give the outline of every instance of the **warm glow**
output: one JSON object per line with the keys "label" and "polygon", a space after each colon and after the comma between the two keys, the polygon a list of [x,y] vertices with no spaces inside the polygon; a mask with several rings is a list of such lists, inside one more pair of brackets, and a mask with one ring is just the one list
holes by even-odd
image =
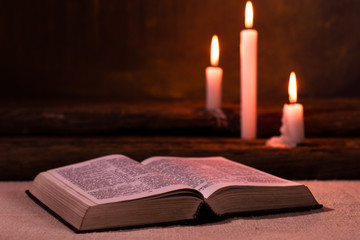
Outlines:
{"label": "warm glow", "polygon": [[249,1],[246,3],[245,14],[245,27],[248,28],[252,28],[253,26],[253,7],[251,1]]}
{"label": "warm glow", "polygon": [[290,77],[288,91],[289,95],[289,99],[290,103],[296,103],[297,99],[297,92],[296,77],[294,72],[291,72]]}
{"label": "warm glow", "polygon": [[212,66],[217,66],[219,63],[219,42],[218,37],[217,35],[213,35],[212,39],[211,48],[211,54],[210,61]]}

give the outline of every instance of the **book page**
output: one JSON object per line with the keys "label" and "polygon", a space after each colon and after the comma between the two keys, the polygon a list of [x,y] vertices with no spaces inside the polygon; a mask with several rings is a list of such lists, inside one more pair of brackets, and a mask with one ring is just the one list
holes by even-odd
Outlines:
{"label": "book page", "polygon": [[188,188],[190,187],[148,168],[132,159],[122,155],[111,155],[103,157],[55,169],[47,171],[52,175],[78,192],[96,203],[103,203],[136,199],[180,189]]}
{"label": "book page", "polygon": [[300,185],[300,184],[274,176],[247,166],[229,160],[222,157],[194,158],[166,157],[153,157],[142,162],[145,166],[150,167],[164,174],[196,189],[202,193],[206,199],[208,197],[214,192],[222,187],[231,186],[279,186]]}

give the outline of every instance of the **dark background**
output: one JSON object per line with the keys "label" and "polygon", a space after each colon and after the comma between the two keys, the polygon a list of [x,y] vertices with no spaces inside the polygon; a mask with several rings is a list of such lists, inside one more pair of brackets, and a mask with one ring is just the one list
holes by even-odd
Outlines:
{"label": "dark background", "polygon": [[[1,77],[0,96],[4,99],[45,99],[54,98],[61,99],[82,98],[128,100],[165,99],[205,99],[205,68],[209,63],[209,53],[211,37],[215,33],[219,35],[221,51],[220,56],[220,65],[224,70],[223,95],[225,101],[239,101],[239,33],[244,27],[244,11],[245,1],[235,0],[90,0],[51,0],[11,1],[5,0],[0,3],[0,65]],[[258,95],[260,100],[287,98],[287,87],[290,71],[294,70],[298,76],[299,98],[348,97],[359,97],[360,69],[358,65],[360,53],[360,2],[351,0],[332,1],[324,0],[263,0],[254,2],[255,14],[254,28],[259,31],[258,65]]]}

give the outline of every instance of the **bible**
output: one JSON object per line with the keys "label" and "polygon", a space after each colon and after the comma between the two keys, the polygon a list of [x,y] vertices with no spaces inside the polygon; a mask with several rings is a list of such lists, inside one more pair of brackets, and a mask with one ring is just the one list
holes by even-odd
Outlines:
{"label": "bible", "polygon": [[222,157],[185,158],[181,157],[152,157],[139,162],[122,155],[110,155],[42,172],[37,175],[27,193],[40,204],[61,219],[75,231],[81,232],[169,223],[196,219],[202,206],[205,206],[218,216],[226,216],[235,214],[284,211],[317,208],[322,207],[315,199],[310,190],[302,184],[280,178]]}

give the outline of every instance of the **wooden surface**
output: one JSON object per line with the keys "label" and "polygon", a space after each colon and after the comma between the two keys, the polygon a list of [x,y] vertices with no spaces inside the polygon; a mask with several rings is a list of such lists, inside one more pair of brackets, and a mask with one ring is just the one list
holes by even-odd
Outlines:
{"label": "wooden surface", "polygon": [[306,143],[294,149],[274,149],[265,147],[265,140],[279,133],[283,103],[277,102],[260,103],[258,110],[258,135],[260,139],[252,141],[244,141],[239,138],[240,128],[239,103],[224,103],[223,116],[218,113],[205,111],[203,101],[156,102],[80,101],[60,101],[0,102],[0,113],[0,180],[31,180],[41,171],[109,154],[120,153],[127,155],[139,161],[148,157],[158,155],[189,156],[222,156],[286,178],[295,179],[360,179],[360,99],[305,99],[303,102],[305,114]]}
{"label": "wooden surface", "polygon": [[[158,135],[191,135],[240,136],[240,129],[239,103],[227,102],[223,104],[224,119],[222,119],[217,115],[204,109],[205,101],[164,101],[132,102],[110,101],[51,101],[12,102],[0,102],[0,135],[60,135],[64,136],[85,135],[122,135],[126,134],[139,135],[153,134]],[[304,107],[306,137],[353,137],[360,136],[360,98],[352,99],[305,99],[301,102]],[[279,129],[281,124],[282,108],[287,99],[283,101],[260,102],[258,108],[258,137],[268,137],[279,134]]]}
{"label": "wooden surface", "polygon": [[307,138],[305,144],[292,149],[274,149],[265,146],[265,138],[252,141],[245,141],[238,138],[208,137],[132,136],[123,136],[120,137],[0,137],[0,167],[1,171],[0,180],[32,180],[38,172],[53,168],[109,154],[124,154],[139,161],[155,155],[196,157],[207,156],[222,156],[288,179],[360,179],[360,138]]}

